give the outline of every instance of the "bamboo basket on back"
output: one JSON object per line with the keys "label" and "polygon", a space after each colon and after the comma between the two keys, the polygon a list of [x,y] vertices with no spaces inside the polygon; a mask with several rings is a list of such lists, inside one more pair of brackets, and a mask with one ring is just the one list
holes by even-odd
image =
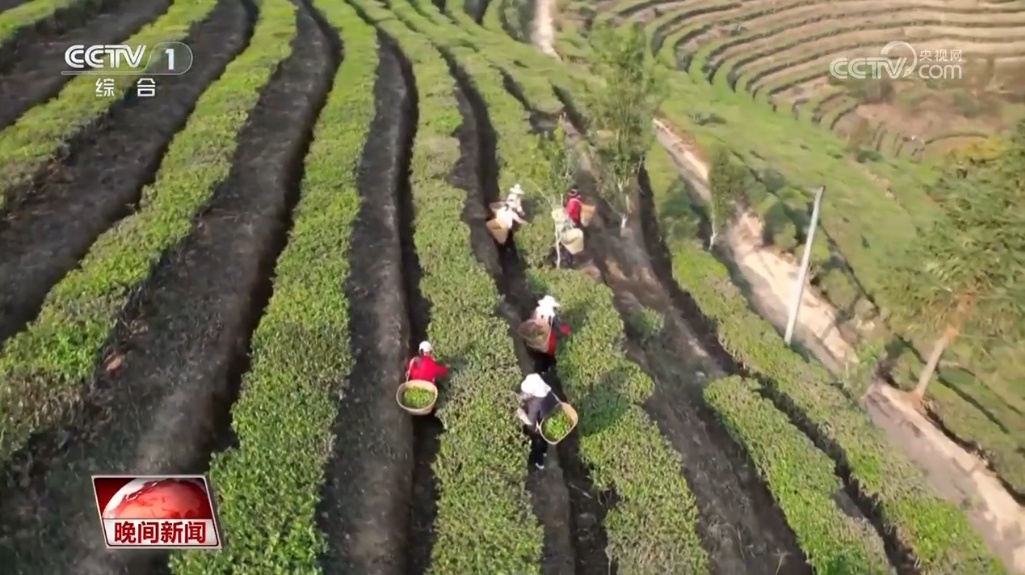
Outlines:
{"label": "bamboo basket on back", "polygon": [[547,352],[551,330],[551,326],[546,321],[533,318],[521,323],[517,330],[517,334],[521,337],[530,348],[541,352]]}
{"label": "bamboo basket on back", "polygon": [[575,255],[580,253],[584,248],[584,238],[582,230],[578,229],[571,229],[563,232],[560,237],[560,241],[569,253]]}
{"label": "bamboo basket on back", "polygon": [[509,240],[510,229],[503,226],[498,219],[492,219],[485,223],[488,230],[491,235],[498,244],[503,245]]}

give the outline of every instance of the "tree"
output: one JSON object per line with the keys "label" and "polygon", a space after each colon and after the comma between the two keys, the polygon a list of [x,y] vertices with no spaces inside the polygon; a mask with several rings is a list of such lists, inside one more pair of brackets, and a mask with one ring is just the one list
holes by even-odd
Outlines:
{"label": "tree", "polygon": [[526,181],[539,188],[538,192],[544,194],[559,194],[573,184],[576,174],[578,159],[566,137],[565,131],[560,123],[552,132],[541,133],[532,145],[531,154],[532,161]]}
{"label": "tree", "polygon": [[890,281],[884,288],[884,296],[893,306],[890,319],[898,326],[935,338],[927,362],[910,396],[920,403],[944,353],[955,340],[961,337],[989,339],[1021,338],[1025,332],[1025,213],[1025,121],[1018,126],[1008,150],[993,162],[972,171],[962,178],[950,174],[940,178],[929,194],[941,204],[943,213],[924,234],[922,240],[908,247],[885,276]]}
{"label": "tree", "polygon": [[738,165],[732,160],[732,154],[726,147],[719,147],[714,151],[709,176],[711,235],[709,241],[708,250],[713,248],[720,231],[725,231],[730,224],[734,214],[736,203],[745,199],[746,190],[752,179],[751,175],[745,167]]}
{"label": "tree", "polygon": [[604,85],[591,91],[585,101],[589,118],[591,153],[599,194],[621,215],[621,228],[625,228],[632,211],[632,197],[636,192],[637,174],[655,138],[652,122],[666,94],[664,78],[649,53],[647,39],[642,29],[633,25],[620,29],[604,23],[593,30],[590,39],[594,52],[594,65],[596,74],[604,80]]}

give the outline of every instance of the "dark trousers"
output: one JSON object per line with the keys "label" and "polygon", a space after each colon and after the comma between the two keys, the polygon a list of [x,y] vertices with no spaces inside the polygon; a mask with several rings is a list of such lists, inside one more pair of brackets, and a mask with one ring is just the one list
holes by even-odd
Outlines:
{"label": "dark trousers", "polygon": [[556,364],[556,358],[546,353],[532,350],[531,356],[533,360],[535,373],[543,375],[550,371]]}
{"label": "dark trousers", "polygon": [[[572,268],[575,264],[575,256],[569,253],[564,246],[560,245],[558,248],[561,260],[558,260],[561,268]],[[556,250],[553,248],[549,253],[548,260],[550,265],[554,267],[557,263],[557,257]]]}
{"label": "dark trousers", "polygon": [[525,428],[523,429],[529,438],[530,442],[530,449],[528,457],[528,465],[544,465],[545,457],[548,448],[548,444],[540,435],[537,431],[529,431]]}

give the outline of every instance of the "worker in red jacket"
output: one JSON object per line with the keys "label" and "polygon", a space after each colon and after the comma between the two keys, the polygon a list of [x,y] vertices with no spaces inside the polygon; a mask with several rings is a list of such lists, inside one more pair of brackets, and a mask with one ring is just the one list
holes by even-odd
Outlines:
{"label": "worker in red jacket", "polygon": [[558,341],[558,336],[568,336],[571,332],[570,326],[561,321],[557,316],[557,309],[562,306],[549,294],[540,299],[533,315],[535,319],[547,322],[550,328],[546,353],[535,354],[535,372],[540,373],[545,373],[555,366]]}
{"label": "worker in red jacket", "polygon": [[564,206],[568,216],[577,228],[582,228],[581,218],[583,205],[578,188],[574,185],[569,191],[567,199]]}
{"label": "worker in red jacket", "polygon": [[407,381],[412,380],[420,380],[430,382],[437,386],[438,380],[447,376],[448,372],[448,368],[434,359],[432,346],[428,341],[424,341],[419,344],[418,354],[409,361],[406,377]]}

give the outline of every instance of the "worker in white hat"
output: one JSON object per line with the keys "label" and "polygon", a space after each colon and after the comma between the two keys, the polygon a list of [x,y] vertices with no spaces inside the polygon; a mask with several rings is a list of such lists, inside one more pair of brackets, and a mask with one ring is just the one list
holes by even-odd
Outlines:
{"label": "worker in white hat", "polygon": [[533,320],[547,323],[549,330],[549,334],[545,353],[534,353],[535,369],[538,373],[547,373],[555,364],[555,359],[557,351],[558,335],[567,336],[571,333],[570,326],[561,321],[557,313],[562,306],[552,295],[546,295],[539,300],[533,314]]}
{"label": "worker in white hat", "polygon": [[510,190],[504,202],[506,206],[512,209],[516,213],[522,217],[525,216],[522,204],[522,198],[524,194],[524,191],[519,183],[516,183]]}
{"label": "worker in white hat", "polygon": [[419,380],[429,382],[437,386],[438,380],[448,375],[448,368],[444,365],[436,361],[433,356],[433,347],[429,341],[422,341],[418,347],[418,353],[408,362],[406,377],[407,381],[412,380]]}
{"label": "worker in white hat", "polygon": [[550,387],[538,373],[531,373],[525,377],[520,386],[520,397],[522,404],[517,415],[524,424],[524,431],[530,439],[530,451],[528,457],[528,464],[540,470],[544,470],[544,462],[548,444],[540,434],[539,426],[542,420],[552,413],[561,403]]}
{"label": "worker in white hat", "polygon": [[503,203],[495,212],[495,219],[501,224],[502,228],[511,231],[516,224],[525,225],[528,223],[513,206],[512,208],[508,203]]}

